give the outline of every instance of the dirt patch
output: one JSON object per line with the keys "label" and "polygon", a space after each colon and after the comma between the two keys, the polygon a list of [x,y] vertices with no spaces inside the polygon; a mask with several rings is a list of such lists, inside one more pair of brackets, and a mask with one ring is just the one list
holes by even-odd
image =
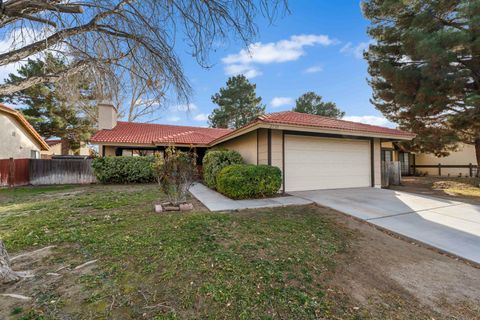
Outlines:
{"label": "dirt patch", "polygon": [[[386,309],[395,308],[397,303],[403,304],[408,303],[409,314],[399,314],[399,318],[415,315],[420,318],[429,309],[443,317],[453,317],[463,319],[480,319],[480,269],[458,260],[438,253],[429,249],[389,235],[364,222],[326,208],[321,208],[342,225],[357,231],[356,239],[352,242],[347,255],[341,260],[332,277],[331,285],[339,288],[357,301],[360,305],[371,306],[381,299]],[[377,309],[377,316],[382,316]]]}
{"label": "dirt patch", "polygon": [[395,190],[415,193],[440,197],[451,200],[455,200],[475,204],[480,204],[480,187],[478,187],[480,179],[476,178],[463,178],[441,177],[433,177],[429,176],[421,177],[408,176],[406,177],[402,177],[402,185],[398,186],[391,186],[391,189]]}
{"label": "dirt patch", "polygon": [[68,256],[68,264],[65,264],[66,252],[71,251],[71,248],[60,248],[53,246],[49,246],[32,251],[21,253],[11,258],[11,265],[13,270],[18,271],[22,271],[27,270],[33,274],[33,277],[23,279],[15,283],[0,285],[0,319],[7,319],[14,318],[15,314],[25,310],[32,310],[32,312],[45,305],[49,305],[48,310],[52,310],[51,314],[39,313],[47,317],[56,318],[60,316],[56,311],[56,305],[60,303],[59,294],[61,292],[62,300],[62,308],[65,301],[71,301],[77,308],[81,307],[80,301],[88,297],[89,293],[83,290],[79,280],[82,276],[92,274],[97,266],[93,263],[81,268],[75,269],[76,264],[82,261],[80,256],[77,260]]}

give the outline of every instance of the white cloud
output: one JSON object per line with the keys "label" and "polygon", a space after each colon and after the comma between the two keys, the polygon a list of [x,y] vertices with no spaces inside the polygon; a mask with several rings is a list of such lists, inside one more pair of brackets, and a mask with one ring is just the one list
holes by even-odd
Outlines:
{"label": "white cloud", "polygon": [[172,111],[184,112],[189,111],[193,111],[198,109],[198,108],[194,103],[190,103],[188,104],[182,104],[174,106],[173,105]]}
{"label": "white cloud", "polygon": [[168,117],[166,120],[170,122],[177,122],[181,120],[181,118],[177,116],[170,116],[172,117]]}
{"label": "white cloud", "polygon": [[370,42],[361,42],[355,46],[350,42],[349,42],[343,46],[340,50],[340,52],[345,54],[348,55],[352,55],[356,58],[361,59],[363,58],[363,54],[368,48],[372,41],[368,41]]}
{"label": "white cloud", "polygon": [[344,120],[362,123],[374,125],[387,127],[394,128],[396,127],[396,125],[388,120],[388,119],[378,116],[366,115],[364,116],[346,116],[342,119]]}
{"label": "white cloud", "polygon": [[204,113],[200,113],[193,117],[194,120],[197,121],[207,121],[208,119],[208,115]]}
{"label": "white cloud", "polygon": [[225,68],[225,73],[228,75],[235,75],[242,74],[246,76],[246,77],[250,79],[262,74],[261,72],[257,70],[254,66],[250,65],[234,64],[230,65],[226,65]]}
{"label": "white cloud", "polygon": [[282,63],[296,60],[305,54],[304,47],[317,45],[328,46],[338,43],[338,41],[330,38],[326,35],[317,35],[312,34],[308,35],[292,35],[289,39],[276,42],[264,43],[259,42],[251,44],[248,48],[240,50],[238,53],[228,55],[221,60],[225,65],[225,74],[230,75],[244,74],[248,77],[252,78],[261,74],[255,65],[261,64]]}
{"label": "white cloud", "polygon": [[305,73],[317,73],[322,71],[324,69],[320,66],[312,66],[310,67],[305,69],[304,72]]}
{"label": "white cloud", "polygon": [[271,100],[270,105],[275,108],[286,105],[290,105],[293,104],[293,99],[288,97],[275,97]]}

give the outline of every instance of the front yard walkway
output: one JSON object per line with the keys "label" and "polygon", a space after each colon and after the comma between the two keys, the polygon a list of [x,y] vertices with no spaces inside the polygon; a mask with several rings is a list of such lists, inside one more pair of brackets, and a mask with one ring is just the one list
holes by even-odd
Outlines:
{"label": "front yard walkway", "polygon": [[279,207],[294,205],[305,205],[314,203],[312,201],[293,196],[284,196],[272,198],[245,200],[233,200],[224,196],[221,194],[207,187],[200,183],[196,183],[190,187],[190,193],[207,207],[211,211],[228,211],[248,209],[268,208]]}

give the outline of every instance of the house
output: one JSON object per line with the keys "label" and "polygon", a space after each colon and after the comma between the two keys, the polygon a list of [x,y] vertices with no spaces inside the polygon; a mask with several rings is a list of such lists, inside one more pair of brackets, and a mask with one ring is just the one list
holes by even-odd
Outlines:
{"label": "house", "polygon": [[400,161],[403,175],[408,175],[416,172],[435,176],[469,176],[474,175],[477,165],[475,147],[471,145],[460,143],[456,151],[451,152],[447,157],[438,157],[431,153],[418,153],[410,152],[400,145],[392,142],[382,142],[382,160],[391,161]]}
{"label": "house", "polygon": [[99,131],[91,138],[91,142],[98,145],[100,156],[118,156],[123,155],[138,156],[160,152],[171,145],[181,148],[196,148],[200,160],[206,150],[212,148],[223,148],[237,150],[249,164],[267,164],[279,167],[283,173],[283,191],[289,191],[358,187],[381,187],[381,143],[414,139],[414,134],[400,130],[294,112],[279,112],[261,116],[247,125],[236,130],[153,124],[117,122],[116,109],[110,104],[104,103],[99,105]]}
{"label": "house", "polygon": [[0,159],[4,159],[13,158],[17,159],[24,158],[40,158],[40,151],[49,151],[49,146],[23,116],[19,111],[0,104]]}
{"label": "house", "polygon": [[[41,157],[44,158],[50,158],[53,156],[58,155],[62,155],[62,140],[60,139],[45,139],[46,143],[50,146],[50,150],[41,152]],[[79,155],[88,156],[92,153],[90,153],[90,149],[85,142],[81,142],[79,150],[75,150],[69,149],[67,154],[65,155]]]}

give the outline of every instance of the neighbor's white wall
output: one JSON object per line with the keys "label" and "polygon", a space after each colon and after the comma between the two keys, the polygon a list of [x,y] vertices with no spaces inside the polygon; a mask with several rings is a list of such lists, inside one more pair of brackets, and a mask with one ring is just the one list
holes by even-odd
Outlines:
{"label": "neighbor's white wall", "polygon": [[[475,165],[477,161],[476,160],[475,149],[474,145],[460,144],[458,150],[459,151],[451,152],[449,156],[445,157],[437,157],[433,154],[428,153],[416,154],[415,157],[415,165],[437,165],[440,163],[443,165],[467,165],[471,163]],[[441,170],[442,176],[457,176],[462,174],[462,176],[469,175],[469,168],[442,168]],[[438,175],[438,168],[417,168],[418,171],[422,172],[426,172],[430,175]]]}
{"label": "neighbor's white wall", "polygon": [[0,159],[15,158],[31,158],[31,150],[40,151],[40,148],[35,140],[31,136],[12,116],[0,112]]}

